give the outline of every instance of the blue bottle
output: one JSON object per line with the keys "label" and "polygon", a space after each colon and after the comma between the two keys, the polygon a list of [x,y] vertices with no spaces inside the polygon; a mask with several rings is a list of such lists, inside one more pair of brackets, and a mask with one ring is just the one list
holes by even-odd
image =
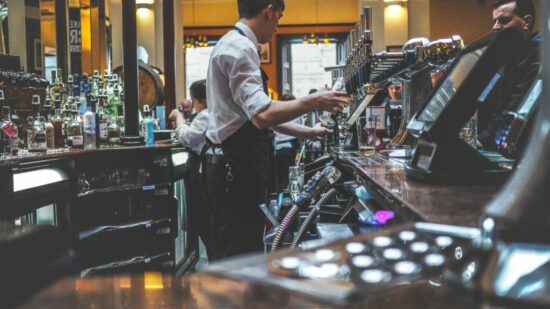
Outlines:
{"label": "blue bottle", "polygon": [[154,146],[155,142],[154,141],[154,127],[155,129],[154,121],[151,114],[151,110],[150,110],[148,105],[145,105],[144,108],[143,130],[143,136],[145,140],[145,145],[148,146]]}

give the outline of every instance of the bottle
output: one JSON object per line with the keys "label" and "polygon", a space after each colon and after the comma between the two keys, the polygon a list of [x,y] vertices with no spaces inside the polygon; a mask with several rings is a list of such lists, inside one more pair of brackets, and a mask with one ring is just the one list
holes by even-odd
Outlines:
{"label": "bottle", "polygon": [[98,111],[98,97],[92,95],[90,98],[90,103],[92,111],[95,117],[95,121],[96,143],[96,148],[100,148],[100,119]]}
{"label": "bottle", "polygon": [[63,129],[63,133],[65,137],[67,147],[72,147],[72,137],[71,132],[69,128],[71,122],[74,117],[71,116],[71,108],[74,104],[74,98],[72,98],[68,97],[67,102],[63,109],[62,108]]}
{"label": "bottle", "polygon": [[108,118],[109,120],[108,114],[105,113],[107,109],[105,105],[105,102],[107,102],[107,98],[105,95],[101,95],[98,97],[99,101],[98,100],[99,105],[97,110],[99,125],[99,132],[98,136],[99,138],[99,142],[104,144],[108,142]]}
{"label": "bottle", "polygon": [[[97,148],[96,139],[97,135],[96,128],[96,116],[92,109],[92,103],[90,102],[87,107],[86,111],[83,118],[83,133],[84,149],[86,150],[95,149]],[[73,137],[73,145],[74,143],[74,135]]]}
{"label": "bottle", "polygon": [[3,114],[1,123],[0,128],[0,133],[5,137],[6,143],[4,147],[4,155],[18,156],[18,142],[19,144],[18,128],[16,124],[11,121],[10,116],[10,106],[3,106],[1,113]]}
{"label": "bottle", "polygon": [[40,115],[40,97],[37,95],[33,95],[32,104],[33,111],[34,117],[30,116],[27,119],[28,126],[27,133],[27,138],[28,150],[31,152],[44,152],[47,150],[46,143],[46,135],[43,118]]}
{"label": "bottle", "polygon": [[95,96],[99,95],[100,81],[100,77],[98,69],[93,71],[92,79],[92,83],[91,94]]}
{"label": "bottle", "polygon": [[15,156],[18,154],[18,128],[16,124],[11,121],[10,116],[10,107],[5,104],[5,99],[3,90],[0,89],[0,150],[0,154]]}
{"label": "bottle", "polygon": [[270,195],[270,200],[269,209],[275,218],[278,218],[279,216],[280,210],[280,206],[277,200],[277,194],[275,193],[271,194]]}
{"label": "bottle", "polygon": [[54,118],[50,116],[52,107],[50,103],[50,99],[46,98],[43,108],[44,116],[44,124],[46,141],[46,145],[47,149],[54,149],[55,147],[55,131]]}
{"label": "bottle", "polygon": [[154,120],[152,119],[151,112],[148,105],[144,105],[144,118],[142,122],[143,130],[143,136],[145,141],[145,145],[148,146],[154,146]]}
{"label": "bottle", "polygon": [[81,120],[80,122],[79,108],[78,104],[73,104],[71,107],[70,114],[72,115],[72,119],[69,124],[68,129],[72,138],[72,144],[71,142],[72,149],[83,149],[84,145],[83,130],[83,126]]}
{"label": "bottle", "polygon": [[70,103],[69,104],[69,100],[74,100],[74,79],[72,75],[70,74],[68,75],[67,76],[67,80],[66,89],[67,97],[64,103],[66,103],[63,105],[63,109],[67,109]]}
{"label": "bottle", "polygon": [[55,109],[54,110],[55,114],[51,121],[54,127],[55,141],[55,148],[64,148],[65,146],[66,133],[64,129],[64,121],[62,116],[61,101],[61,95],[57,94],[54,100],[54,105]]}
{"label": "bottle", "polygon": [[86,73],[83,73],[80,82],[80,101],[81,103],[79,113],[83,116],[86,111],[88,104],[87,99],[87,95],[88,95],[90,91],[89,86],[89,81],[88,77]]}
{"label": "bottle", "polygon": [[66,90],[65,86],[62,81],[62,71],[61,69],[57,69],[57,71],[53,70],[51,75],[52,77],[52,83],[53,83],[50,87],[49,92],[50,98],[55,100],[56,96],[59,94],[61,99],[63,99],[66,94]]}

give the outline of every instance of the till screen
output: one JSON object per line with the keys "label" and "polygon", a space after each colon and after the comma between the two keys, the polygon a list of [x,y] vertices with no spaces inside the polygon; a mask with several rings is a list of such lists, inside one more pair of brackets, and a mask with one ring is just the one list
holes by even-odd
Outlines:
{"label": "till screen", "polygon": [[421,121],[430,122],[434,122],[454,95],[459,87],[464,81],[475,65],[481,57],[486,48],[485,46],[462,56],[449,74],[436,91],[417,119]]}

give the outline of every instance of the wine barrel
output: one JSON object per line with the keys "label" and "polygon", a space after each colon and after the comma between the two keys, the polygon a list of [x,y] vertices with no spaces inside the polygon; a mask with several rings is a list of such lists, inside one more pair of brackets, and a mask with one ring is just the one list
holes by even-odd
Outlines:
{"label": "wine barrel", "polygon": [[[143,111],[143,106],[147,105],[152,109],[158,105],[163,105],[165,96],[164,87],[164,75],[161,69],[152,65],[140,61],[138,66],[139,78],[139,93],[138,102],[140,111]],[[123,66],[118,66],[113,71],[113,73],[118,74],[123,80],[124,74]]]}

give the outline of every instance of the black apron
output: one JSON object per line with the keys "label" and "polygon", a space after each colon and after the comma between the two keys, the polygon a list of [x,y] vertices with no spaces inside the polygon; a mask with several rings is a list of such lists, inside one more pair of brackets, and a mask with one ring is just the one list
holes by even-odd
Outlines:
{"label": "black apron", "polygon": [[[270,147],[268,129],[257,129],[249,119],[245,124],[234,133],[221,144],[224,155],[230,163],[235,165],[234,168],[239,169],[235,172],[242,173],[249,181],[249,188],[250,194],[257,197],[258,202],[257,206],[267,200],[267,190],[269,165],[268,160]],[[260,69],[264,92],[268,95],[268,88],[267,83],[269,78],[261,66]],[[237,27],[233,27],[240,35],[245,36],[244,32]]]}
{"label": "black apron", "polygon": [[[219,145],[210,144],[210,148],[220,148],[224,151],[222,159],[209,160],[208,153],[203,156],[207,189],[207,197],[213,209],[215,230],[212,236],[215,255],[214,259],[222,258],[252,252],[263,250],[263,238],[264,218],[259,206],[267,201],[268,169],[269,142],[267,129],[257,129],[249,119],[234,133]],[[267,74],[260,68],[264,90],[267,95]],[[244,35],[240,29],[234,27],[233,29]]]}

